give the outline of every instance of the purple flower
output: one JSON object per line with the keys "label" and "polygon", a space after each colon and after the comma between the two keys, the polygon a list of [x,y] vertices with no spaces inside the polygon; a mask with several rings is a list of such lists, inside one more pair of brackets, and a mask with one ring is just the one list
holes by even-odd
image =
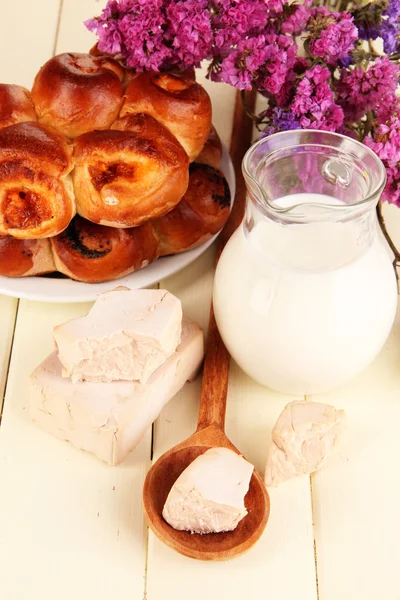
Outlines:
{"label": "purple flower", "polygon": [[223,81],[240,89],[251,89],[253,81],[260,91],[275,94],[280,90],[286,78],[289,69],[293,66],[297,48],[292,39],[282,35],[270,34],[240,41],[236,49],[231,52],[221,62],[219,68],[211,73],[212,80]]}
{"label": "purple flower", "polygon": [[165,62],[171,55],[171,50],[165,43],[164,31],[166,24],[166,17],[164,8],[165,2],[160,0],[110,0],[98,18],[90,20],[85,23],[89,29],[96,32],[99,39],[98,46],[100,50],[111,54],[120,53],[128,66],[138,71],[147,70],[160,70]]}
{"label": "purple flower", "polygon": [[384,52],[389,55],[395,52],[399,46],[400,20],[400,0],[388,0],[388,2],[383,1],[371,2],[365,6],[357,9],[353,12],[354,18],[359,31],[359,35],[361,39],[375,39],[379,37],[383,39]]}
{"label": "purple flower", "polygon": [[292,100],[296,90],[296,81],[299,76],[304,74],[306,70],[311,66],[308,60],[302,57],[296,57],[293,68],[289,69],[284,83],[281,88],[269,101],[275,103],[279,107],[287,107]]}
{"label": "purple flower", "polygon": [[372,131],[370,136],[368,136],[364,139],[364,143],[369,147],[384,161],[386,161],[387,165],[394,165],[400,161],[400,122],[397,115],[392,117],[385,123],[376,124]]}
{"label": "purple flower", "polygon": [[336,64],[338,60],[343,58],[354,49],[354,44],[358,37],[358,32],[353,22],[353,16],[346,12],[338,13],[329,11],[324,7],[312,9],[310,19],[307,25],[310,35],[308,42],[308,49],[311,55],[322,58],[328,64]]}
{"label": "purple flower", "polygon": [[210,13],[208,10],[208,0],[179,0],[169,4],[166,10],[168,25],[166,32],[166,39],[170,41],[173,49],[173,57],[169,62],[171,66],[177,65],[180,68],[190,68],[194,66],[200,66],[200,62],[205,58],[210,59],[213,39],[213,34],[211,26]]}
{"label": "purple flower", "polygon": [[376,122],[369,136],[364,139],[364,143],[376,153],[384,163],[387,174],[387,182],[381,199],[400,206],[400,122],[398,113],[399,105],[394,110],[392,115],[384,122]]}
{"label": "purple flower", "polygon": [[311,69],[306,71],[305,75],[299,83],[297,87],[296,92],[290,107],[295,116],[299,118],[299,121],[302,128],[310,128],[321,129],[329,131],[335,131],[343,124],[344,116],[342,108],[335,103],[334,96],[329,84],[331,73],[326,67],[316,65]]}
{"label": "purple flower", "polygon": [[350,70],[342,69],[340,75],[340,79],[337,85],[338,98],[341,105],[344,108],[346,116],[346,122],[351,122],[357,120],[366,112],[388,104],[392,105],[395,100],[395,93],[398,81],[398,66],[394,64],[386,56],[377,58],[374,63],[370,63],[365,70],[360,66]]}
{"label": "purple flower", "polygon": [[387,167],[386,170],[387,178],[387,182],[381,197],[382,201],[387,201],[387,202],[395,204],[400,208],[400,162],[398,164],[392,167]]}
{"label": "purple flower", "polygon": [[380,30],[380,35],[383,39],[384,52],[389,55],[395,52],[399,46],[400,24],[400,4],[399,0],[389,0],[388,6],[383,14],[382,24]]}
{"label": "purple flower", "polygon": [[285,3],[286,5],[286,0],[264,0],[266,4],[271,15],[271,16],[275,16],[280,15],[283,11]]}
{"label": "purple flower", "polygon": [[119,20],[119,29],[124,40],[124,45],[126,49],[126,62],[128,66],[133,68],[138,71],[147,70],[160,70],[165,60],[171,56],[171,50],[164,44],[164,38],[163,27],[166,23],[165,15],[163,11],[163,0],[136,0],[129,3],[131,9]]}
{"label": "purple flower", "polygon": [[369,3],[352,11],[353,17],[358,30],[360,39],[366,40],[370,39],[374,40],[380,36],[380,28],[382,17],[382,12],[385,5],[383,2],[369,2]]}
{"label": "purple flower", "polygon": [[216,49],[215,53],[224,56],[228,53],[231,48],[239,43],[246,36],[254,37],[264,32],[267,23],[268,15],[268,8],[265,0],[213,0],[211,4],[214,10],[212,18],[212,25],[215,32],[215,43]]}
{"label": "purple flower", "polygon": [[111,54],[116,54],[121,52],[121,48],[122,38],[119,29],[118,16],[119,18],[119,5],[117,0],[110,0],[99,17],[87,20],[84,23],[88,30],[96,33],[99,38],[99,49],[104,52]]}
{"label": "purple flower", "polygon": [[290,111],[275,107],[272,111],[272,123],[276,130],[277,131],[284,131],[297,129],[301,129],[300,123],[297,117]]}
{"label": "purple flower", "polygon": [[281,32],[287,34],[300,34],[304,29],[306,25],[310,18],[310,11],[302,4],[293,3],[284,6],[283,15],[281,27]]}

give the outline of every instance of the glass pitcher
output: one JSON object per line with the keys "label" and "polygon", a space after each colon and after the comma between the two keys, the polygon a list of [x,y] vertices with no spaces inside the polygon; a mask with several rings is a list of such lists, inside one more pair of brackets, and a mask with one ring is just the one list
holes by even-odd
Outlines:
{"label": "glass pitcher", "polygon": [[397,285],[391,257],[377,221],[376,206],[385,183],[386,174],[382,162],[368,147],[346,136],[314,130],[296,130],[275,134],[255,143],[244,156],[243,171],[248,191],[245,218],[224,249],[216,270],[213,295],[215,316],[222,337],[233,358],[246,373],[260,383],[281,392],[293,394],[312,394],[325,392],[339,386],[365,369],[379,353],[392,328],[397,304]]}

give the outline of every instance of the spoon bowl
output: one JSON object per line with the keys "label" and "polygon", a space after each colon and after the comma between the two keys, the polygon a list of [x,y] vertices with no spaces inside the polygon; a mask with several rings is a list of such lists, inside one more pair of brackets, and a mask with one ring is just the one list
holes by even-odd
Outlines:
{"label": "spoon bowl", "polygon": [[249,490],[245,498],[245,504],[248,514],[242,519],[234,530],[229,532],[199,535],[184,531],[175,530],[162,518],[162,511],[170,489],[182,472],[201,454],[213,447],[227,447],[239,453],[223,432],[213,425],[198,432],[160,457],[149,472],[145,482],[143,495],[146,518],[152,531],[167,545],[187,557],[204,560],[226,560],[242,554],[258,540],[262,533],[268,520],[270,507],[268,494],[263,482],[258,473],[254,470],[250,483]]}

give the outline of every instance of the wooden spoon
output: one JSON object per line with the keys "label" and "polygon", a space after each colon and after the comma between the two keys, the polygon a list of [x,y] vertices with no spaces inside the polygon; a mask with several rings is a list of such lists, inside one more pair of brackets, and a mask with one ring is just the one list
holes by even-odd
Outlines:
{"label": "wooden spoon", "polygon": [[[175,550],[188,557],[203,560],[225,560],[240,555],[252,546],[260,537],[267,523],[270,509],[269,496],[260,475],[254,470],[245,502],[248,513],[233,532],[200,535],[174,529],[163,520],[162,511],[170,489],[179,476],[195,458],[212,447],[226,447],[240,454],[224,433],[230,357],[220,337],[211,307],[210,320],[207,341],[198,424],[196,432],[186,440],[174,447],[159,458],[149,471],[144,484],[143,495],[144,511],[151,529],[163,542]],[[235,127],[232,137],[231,154],[236,173],[237,189],[234,207],[227,224],[221,234],[218,251],[218,258],[230,236],[243,219],[245,200],[245,185],[240,171],[242,158],[251,141],[251,124],[243,108],[239,96],[237,96],[234,121]],[[251,93],[248,104],[254,106],[255,95]]]}

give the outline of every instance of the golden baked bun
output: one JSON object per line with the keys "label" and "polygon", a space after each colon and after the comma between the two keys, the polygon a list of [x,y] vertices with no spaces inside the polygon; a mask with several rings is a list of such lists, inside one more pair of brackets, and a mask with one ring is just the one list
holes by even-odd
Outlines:
{"label": "golden baked bun", "polygon": [[48,239],[34,240],[22,240],[16,239],[10,236],[0,236],[0,275],[10,277],[22,277],[40,275],[55,271],[55,266],[51,249],[50,243]]}
{"label": "golden baked bun", "polygon": [[30,92],[26,89],[18,85],[6,84],[0,84],[0,129],[19,122],[30,121],[36,121],[37,119]]}
{"label": "golden baked bun", "polygon": [[160,256],[182,252],[201,245],[220,230],[226,224],[230,211],[230,192],[228,184],[221,172],[207,165],[192,163],[190,169],[189,188],[181,201],[171,212],[151,222],[159,242],[159,252]]}
{"label": "golden baked bun", "polygon": [[150,223],[131,229],[120,229],[96,225],[77,216],[63,233],[51,239],[54,258],[58,271],[76,280],[90,283],[94,283],[113,280],[122,277],[151,263],[158,257],[157,242]]}
{"label": "golden baked bun", "polygon": [[149,115],[137,114],[115,122],[112,130],[87,132],[74,141],[74,156],[75,166],[73,177],[78,214],[92,222],[113,227],[135,227],[148,220],[161,215],[172,209],[180,200],[187,189],[188,181],[188,158],[185,152],[174,136],[160,123]]}
{"label": "golden baked bun", "polygon": [[168,74],[142,73],[132,79],[128,85],[125,94],[125,99],[119,116],[123,117],[132,114],[141,112],[151,115],[167,127],[176,137],[187,153],[192,162],[203,148],[209,134],[211,125],[211,101],[205,89],[193,80],[192,76]]}
{"label": "golden baked bun", "polygon": [[218,170],[220,167],[222,155],[222,144],[217,132],[214,126],[212,126],[210,132],[209,136],[203,148],[197,157],[195,162],[208,165]]}
{"label": "golden baked bun", "polygon": [[22,239],[36,239],[48,237],[58,234],[67,227],[75,213],[75,203],[70,172],[72,168],[71,149],[66,140],[53,131],[35,122],[22,122],[0,129],[0,235],[9,235]]}
{"label": "golden baked bun", "polygon": [[64,53],[56,56],[49,60],[40,70],[36,76],[32,90],[32,97],[40,123],[50,126],[66,136],[72,138],[95,129],[108,129],[112,123],[117,118],[123,99],[123,89],[122,82],[124,75],[124,70],[118,62],[106,56],[92,56],[88,54],[74,53]]}

